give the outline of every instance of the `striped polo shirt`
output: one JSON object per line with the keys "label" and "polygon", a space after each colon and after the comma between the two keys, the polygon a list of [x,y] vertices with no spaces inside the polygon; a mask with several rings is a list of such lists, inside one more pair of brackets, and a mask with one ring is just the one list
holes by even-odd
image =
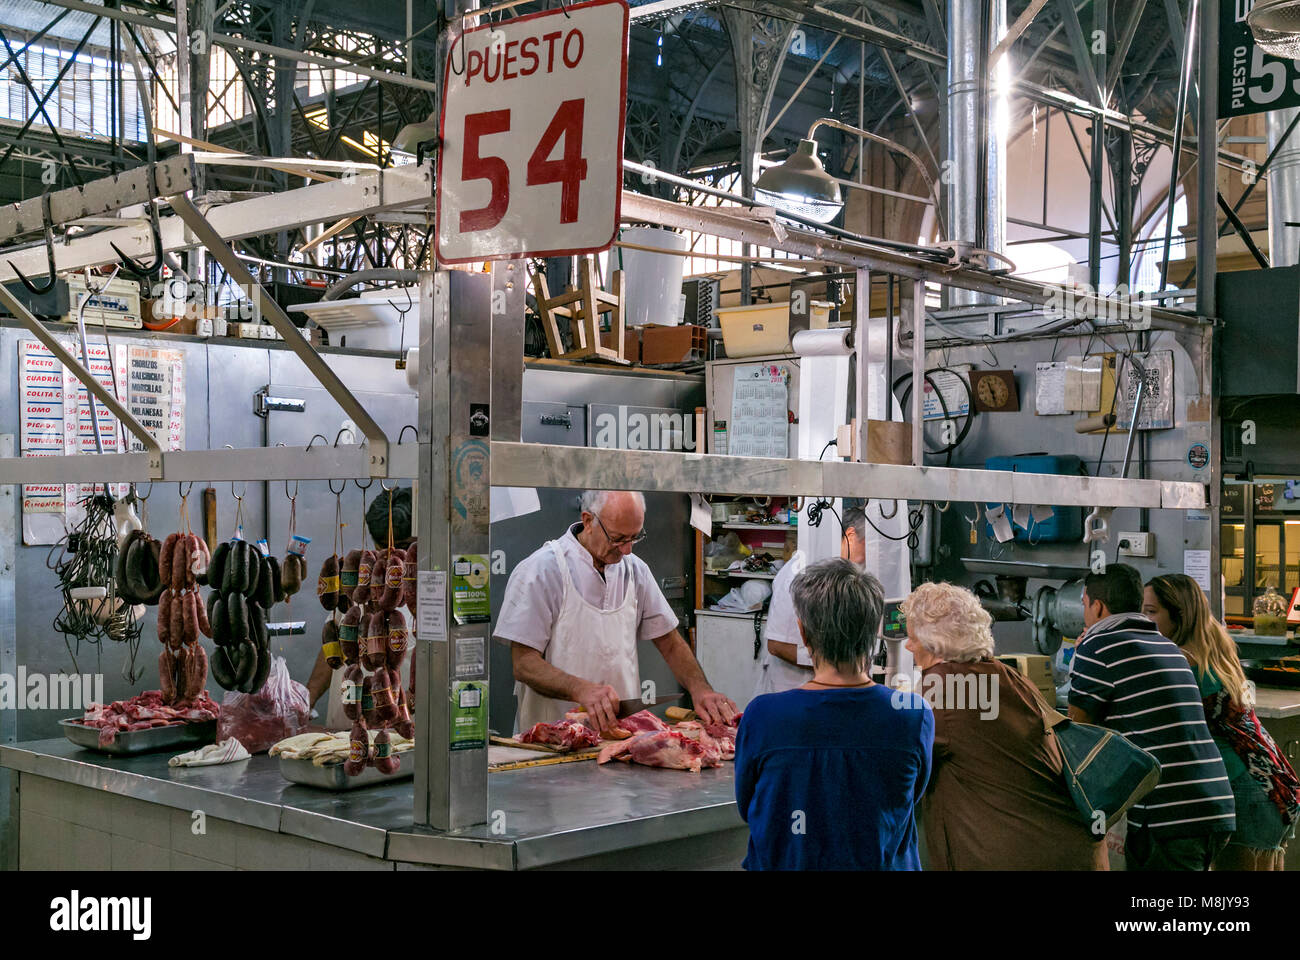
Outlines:
{"label": "striped polo shirt", "polygon": [[1233,794],[1220,753],[1208,729],[1196,679],[1181,649],[1158,633],[1152,621],[1139,613],[1122,613],[1098,621],[1078,642],[1072,665],[1069,703],[1087,711],[1098,723],[1117,732],[1153,755],[1161,765],[1160,783],[1128,812],[1129,828],[1150,828],[1153,836],[1171,838],[1234,831],[1235,825]]}

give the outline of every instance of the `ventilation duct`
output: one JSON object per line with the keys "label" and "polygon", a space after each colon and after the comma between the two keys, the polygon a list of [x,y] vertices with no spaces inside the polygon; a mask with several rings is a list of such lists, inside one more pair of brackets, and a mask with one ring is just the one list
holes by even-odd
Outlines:
{"label": "ventilation duct", "polygon": [[[1268,168],[1267,200],[1268,210],[1269,259],[1272,267],[1300,265],[1300,228],[1288,227],[1287,223],[1300,223],[1300,132],[1293,131],[1287,141],[1275,155]],[[1300,110],[1300,108],[1270,111],[1266,116],[1266,127],[1268,147],[1271,152],[1277,145]]]}

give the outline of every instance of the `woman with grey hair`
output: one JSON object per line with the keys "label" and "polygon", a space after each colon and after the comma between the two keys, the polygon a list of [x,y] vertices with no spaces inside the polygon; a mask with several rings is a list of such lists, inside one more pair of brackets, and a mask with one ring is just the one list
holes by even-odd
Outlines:
{"label": "woman with grey hair", "polygon": [[906,645],[921,673],[920,691],[934,712],[933,772],[920,811],[930,870],[1107,870],[1104,837],[1091,834],[1065,788],[1060,749],[1048,730],[1030,682],[1016,670],[993,659],[992,619],[971,591],[948,583],[922,583],[902,604],[908,635]]}
{"label": "woman with grey hair", "polygon": [[933,720],[923,700],[910,693],[897,694],[869,679],[869,658],[884,611],[880,582],[844,558],[810,564],[790,585],[801,642],[808,648],[813,664],[813,677],[798,688],[757,696],[743,713],[736,740],[736,792],[738,808],[751,830],[745,869],[818,870],[841,869],[914,870],[920,868],[914,808],[927,783]]}

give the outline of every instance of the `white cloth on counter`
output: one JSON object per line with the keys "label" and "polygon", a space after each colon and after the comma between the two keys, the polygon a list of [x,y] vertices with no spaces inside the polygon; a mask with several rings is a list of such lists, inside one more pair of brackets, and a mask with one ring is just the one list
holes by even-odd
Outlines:
{"label": "white cloth on counter", "polygon": [[218,743],[210,744],[201,748],[171,757],[168,762],[168,766],[202,766],[223,764],[249,759],[250,754],[237,739],[229,738]]}
{"label": "white cloth on counter", "polygon": [[[622,607],[630,586],[635,589],[638,615],[637,640],[656,640],[678,628],[678,617],[665,597],[648,565],[637,556],[629,554],[617,563],[605,566],[603,577],[595,568],[592,556],[575,537],[582,524],[576,523],[554,544],[565,560],[574,586],[583,600],[599,611],[613,611]],[[556,555],[547,543],[520,562],[509,577],[502,605],[493,633],[495,637],[529,646],[545,654],[563,606],[566,579]]]}

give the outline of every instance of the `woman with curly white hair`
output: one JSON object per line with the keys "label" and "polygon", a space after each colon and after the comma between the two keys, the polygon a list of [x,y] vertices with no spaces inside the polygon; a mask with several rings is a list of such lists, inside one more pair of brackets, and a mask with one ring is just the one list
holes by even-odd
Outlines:
{"label": "woman with curly white hair", "polygon": [[1062,758],[1054,738],[1050,737],[1031,684],[1016,670],[992,659],[994,647],[990,617],[972,592],[948,583],[922,583],[902,604],[908,636],[906,645],[921,673],[919,692],[933,707],[935,727],[931,779],[919,810],[929,859],[927,870],[1106,870],[1107,860],[1103,838],[1091,835],[1066,790],[1062,776]]}

